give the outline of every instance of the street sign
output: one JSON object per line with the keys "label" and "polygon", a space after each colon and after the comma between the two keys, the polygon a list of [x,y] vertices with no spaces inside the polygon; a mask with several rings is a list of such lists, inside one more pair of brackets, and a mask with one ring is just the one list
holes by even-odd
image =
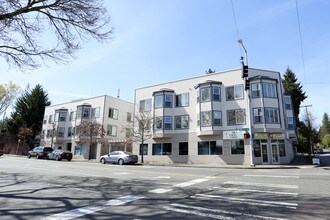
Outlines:
{"label": "street sign", "polygon": [[242,128],[238,130],[243,131],[247,131],[245,132],[249,131],[249,128]]}

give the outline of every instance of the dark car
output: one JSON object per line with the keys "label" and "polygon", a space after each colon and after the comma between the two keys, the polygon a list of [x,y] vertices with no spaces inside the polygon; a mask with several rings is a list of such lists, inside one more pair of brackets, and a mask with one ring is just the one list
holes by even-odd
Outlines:
{"label": "dark car", "polygon": [[0,149],[0,156],[2,156],[4,154],[2,149]]}
{"label": "dark car", "polygon": [[106,155],[101,156],[100,161],[100,163],[104,164],[109,163],[115,163],[120,165],[127,164],[133,164],[138,162],[138,156],[133,154],[129,152],[123,151],[114,151]]}
{"label": "dark car", "polygon": [[54,150],[52,149],[54,148],[48,147],[38,146],[40,147],[36,147],[29,151],[27,155],[27,158],[36,157],[38,159],[47,158],[49,153],[50,153]]}
{"label": "dark car", "polygon": [[52,151],[52,152],[48,154],[48,159],[54,159],[58,161],[62,160],[63,159],[67,159],[65,160],[71,161],[73,156],[73,154],[68,150],[56,150]]}

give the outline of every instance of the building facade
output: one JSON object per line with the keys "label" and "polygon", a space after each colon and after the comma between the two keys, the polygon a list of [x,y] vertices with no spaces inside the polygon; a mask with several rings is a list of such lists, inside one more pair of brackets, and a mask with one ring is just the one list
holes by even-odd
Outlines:
{"label": "building facade", "polygon": [[[41,145],[48,146],[58,149],[64,149],[69,150],[73,153],[74,158],[99,159],[101,155],[103,155],[115,150],[123,150],[132,151],[132,145],[129,140],[130,134],[126,132],[123,128],[133,121],[133,103],[109,96],[105,95],[86,99],[77,100],[66,103],[49,106],[45,109],[43,124],[41,134]],[[79,131],[75,128],[83,121],[97,122],[97,123],[102,125],[104,130],[104,138],[95,137],[95,141],[98,138],[97,143],[90,145],[88,142],[82,143],[79,136]]]}
{"label": "building facade", "polygon": [[240,69],[208,74],[200,76],[136,89],[134,115],[144,112],[149,112],[152,118],[151,133],[151,138],[144,141],[144,146],[139,143],[133,143],[133,153],[141,155],[143,151],[144,162],[179,163],[239,164],[286,164],[292,161],[294,154],[294,143],[297,139],[291,97],[284,93],[280,72],[271,71],[248,68],[249,89],[245,91],[246,83],[242,76],[242,70]]}

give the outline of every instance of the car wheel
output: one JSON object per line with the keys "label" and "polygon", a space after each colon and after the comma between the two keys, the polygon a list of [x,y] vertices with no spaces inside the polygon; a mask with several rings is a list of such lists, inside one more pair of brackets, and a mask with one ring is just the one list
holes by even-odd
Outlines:
{"label": "car wheel", "polygon": [[124,164],[124,160],[123,159],[119,159],[118,162],[119,165],[123,165]]}
{"label": "car wheel", "polygon": [[29,155],[28,153],[27,158],[30,159],[31,157],[30,153]]}
{"label": "car wheel", "polygon": [[106,162],[105,158],[101,158],[100,163],[105,164]]}
{"label": "car wheel", "polygon": [[60,161],[60,159],[57,155],[55,158],[56,161]]}
{"label": "car wheel", "polygon": [[71,159],[67,159],[67,161],[71,161]]}
{"label": "car wheel", "polygon": [[38,153],[36,156],[37,159],[41,159],[41,157]]}

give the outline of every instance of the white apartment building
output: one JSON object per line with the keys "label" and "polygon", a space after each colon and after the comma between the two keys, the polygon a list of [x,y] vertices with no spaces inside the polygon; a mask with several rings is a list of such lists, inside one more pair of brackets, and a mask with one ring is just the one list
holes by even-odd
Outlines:
{"label": "white apartment building", "polygon": [[[63,149],[70,150],[73,154],[75,158],[83,158],[88,159],[91,155],[91,159],[99,159],[101,155],[103,155],[115,150],[123,150],[132,151],[132,145],[129,140],[130,133],[126,134],[124,127],[133,120],[133,103],[109,96],[105,95],[91,98],[75,100],[67,103],[59,104],[46,107],[44,117],[41,135],[41,145],[48,146],[58,149]],[[79,144],[79,138],[76,133],[76,126],[80,124],[84,120],[94,121],[103,125],[105,135],[101,142],[92,145],[89,153],[89,144],[85,143]]]}
{"label": "white apartment building", "polygon": [[[151,138],[144,142],[143,153],[145,162],[178,163],[238,164],[250,165],[255,164],[288,164],[294,157],[294,148],[293,143],[297,140],[291,96],[284,94],[281,76],[279,72],[248,68],[248,76],[250,83],[250,89],[245,91],[245,81],[242,77],[242,69],[238,69],[204,75],[186,79],[154,85],[136,89],[135,94],[135,115],[142,111],[149,111],[152,116]],[[133,143],[133,153],[141,155],[142,147],[140,143]]]}

